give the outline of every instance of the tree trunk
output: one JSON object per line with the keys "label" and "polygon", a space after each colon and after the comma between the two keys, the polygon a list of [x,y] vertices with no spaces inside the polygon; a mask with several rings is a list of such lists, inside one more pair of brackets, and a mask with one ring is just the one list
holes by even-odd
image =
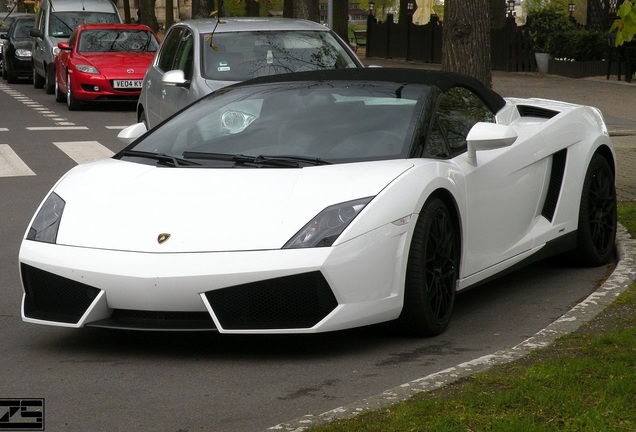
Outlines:
{"label": "tree trunk", "polygon": [[348,28],[348,2],[335,0],[333,2],[333,26],[332,30],[340,36],[345,42],[349,43]]}
{"label": "tree trunk", "polygon": [[492,86],[490,27],[490,0],[473,0],[469,1],[453,0],[445,0],[445,20],[443,30],[442,65],[443,70],[462,73],[475,77],[488,86]]}
{"label": "tree trunk", "polygon": [[170,26],[174,23],[174,15],[173,10],[174,4],[174,0],[165,0],[165,5],[166,9],[165,16],[164,31],[167,31]]}
{"label": "tree trunk", "polygon": [[131,19],[130,2],[129,0],[123,0],[124,18],[124,22],[127,23],[131,23]]}
{"label": "tree trunk", "polygon": [[147,25],[155,31],[158,31],[158,23],[155,12],[155,0],[140,0],[140,15],[141,23]]}
{"label": "tree trunk", "polygon": [[286,18],[293,18],[294,14],[293,13],[294,8],[293,5],[293,1],[289,0],[283,2],[283,16]]}
{"label": "tree trunk", "polygon": [[245,11],[246,17],[258,17],[260,14],[260,2],[255,0],[245,0]]}
{"label": "tree trunk", "polygon": [[316,22],[320,21],[319,0],[293,0],[293,17],[300,19],[305,19]]}

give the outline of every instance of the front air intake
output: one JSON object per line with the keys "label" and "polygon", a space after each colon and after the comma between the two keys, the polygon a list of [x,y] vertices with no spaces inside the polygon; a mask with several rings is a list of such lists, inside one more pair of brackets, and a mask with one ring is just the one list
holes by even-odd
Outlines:
{"label": "front air intake", "polygon": [[335,309],[338,303],[326,280],[320,272],[311,272],[235,286],[206,292],[205,295],[222,327],[229,330],[311,328]]}
{"label": "front air intake", "polygon": [[24,314],[28,318],[59,322],[76,324],[99,294],[100,290],[94,287],[77,282],[66,278],[25,264],[21,264],[21,274],[25,293]]}

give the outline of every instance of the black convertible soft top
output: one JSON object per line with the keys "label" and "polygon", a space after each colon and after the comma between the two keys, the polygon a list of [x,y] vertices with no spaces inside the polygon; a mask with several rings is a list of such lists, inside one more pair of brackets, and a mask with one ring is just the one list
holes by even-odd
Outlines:
{"label": "black convertible soft top", "polygon": [[404,68],[349,68],[345,69],[337,69],[264,76],[233,85],[232,87],[273,83],[308,81],[378,81],[395,82],[403,84],[418,84],[434,86],[444,92],[450,88],[458,86],[467,88],[475,92],[490,109],[494,113],[498,112],[506,103],[501,96],[478,80],[467,75],[452,72]]}

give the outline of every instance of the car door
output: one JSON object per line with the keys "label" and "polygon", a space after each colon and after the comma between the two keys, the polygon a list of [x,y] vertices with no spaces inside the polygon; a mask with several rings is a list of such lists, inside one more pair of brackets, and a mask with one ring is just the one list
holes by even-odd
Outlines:
{"label": "car door", "polygon": [[[182,86],[167,85],[161,82],[161,92],[160,115],[162,120],[168,118],[182,108],[188,105],[196,100],[196,92],[191,91],[190,85]],[[183,71],[185,79],[189,84],[192,81],[194,64],[195,39],[192,31],[188,28],[183,27],[180,38],[174,57],[174,61],[171,70],[179,70]]]}
{"label": "car door", "polygon": [[56,60],[56,79],[58,84],[63,92],[66,92],[68,84],[67,79],[68,75],[68,67],[74,51],[76,42],[78,35],[77,31],[74,31],[70,37],[68,41],[70,49],[66,50],[66,49],[59,51]]}
{"label": "car door", "polygon": [[142,105],[150,128],[154,127],[162,121],[161,111],[165,98],[164,86],[161,81],[163,74],[173,69],[177,52],[184,32],[184,27],[176,26],[170,29],[164,38],[156,58],[146,72],[142,92],[140,99]]}
{"label": "car door", "polygon": [[456,87],[445,92],[440,99],[435,128],[446,137],[452,153],[461,155],[455,159],[463,172],[465,193],[463,224],[463,247],[462,276],[467,277],[530,250],[533,245],[533,225],[537,223],[541,210],[540,204],[549,164],[547,159],[538,160],[534,156],[536,150],[524,143],[518,143],[498,149],[478,152],[476,166],[470,162],[466,154],[466,137],[473,125],[479,121],[494,122],[494,116],[477,96],[466,88]]}

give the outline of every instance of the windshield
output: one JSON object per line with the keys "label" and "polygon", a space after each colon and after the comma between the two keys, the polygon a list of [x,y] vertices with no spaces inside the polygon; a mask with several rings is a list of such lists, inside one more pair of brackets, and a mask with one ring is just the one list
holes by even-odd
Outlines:
{"label": "windshield", "polygon": [[[252,157],[298,158],[300,167],[304,161],[328,163],[401,158],[407,157],[416,118],[423,100],[430,90],[426,86],[388,83],[332,82],[301,82],[259,86],[222,90],[198,102],[155,129],[140,142],[127,150],[150,152],[199,162],[204,165],[226,166],[249,159],[237,159],[236,155]],[[222,155],[234,155],[230,159]]]}
{"label": "windshield", "polygon": [[211,40],[209,34],[202,34],[201,39],[203,70],[204,77],[211,80],[242,81],[255,77],[283,73],[326,69],[353,68],[358,66],[347,52],[329,32],[321,31],[269,31],[265,32],[215,33]]}
{"label": "windshield", "polygon": [[157,52],[158,44],[154,36],[151,32],[142,30],[134,31],[119,29],[102,29],[100,30],[85,30],[80,33],[80,38],[78,48],[78,52]]}
{"label": "windshield", "polygon": [[56,12],[51,14],[51,18],[49,24],[49,35],[58,38],[69,38],[71,34],[80,24],[91,23],[101,24],[110,23],[119,23],[120,21],[118,16],[113,13],[85,12]]}
{"label": "windshield", "polygon": [[31,38],[29,31],[34,27],[34,19],[18,19],[15,24],[13,32],[13,37],[16,39],[25,39],[27,40]]}

